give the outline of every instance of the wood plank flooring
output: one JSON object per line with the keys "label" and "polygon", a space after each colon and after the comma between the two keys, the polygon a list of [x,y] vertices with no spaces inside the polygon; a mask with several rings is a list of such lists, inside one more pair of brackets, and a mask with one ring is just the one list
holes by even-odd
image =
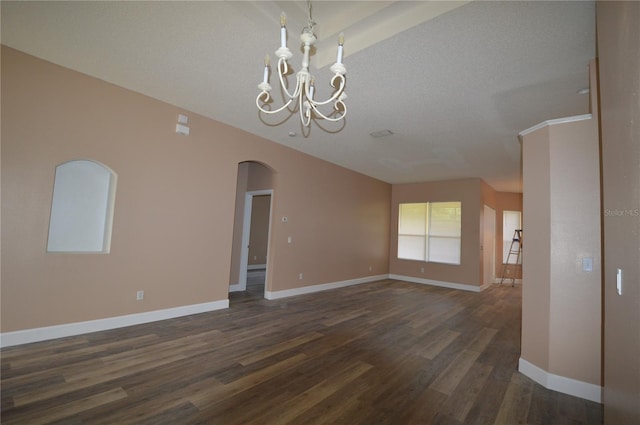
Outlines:
{"label": "wood plank flooring", "polygon": [[1,353],[1,424],[141,424],[263,424],[367,424],[602,424],[602,405],[545,389],[516,371],[520,348],[521,288],[495,285],[481,294],[389,280],[273,301],[262,300],[262,288],[251,284],[246,292],[231,294],[229,309],[142,325],[4,349]]}

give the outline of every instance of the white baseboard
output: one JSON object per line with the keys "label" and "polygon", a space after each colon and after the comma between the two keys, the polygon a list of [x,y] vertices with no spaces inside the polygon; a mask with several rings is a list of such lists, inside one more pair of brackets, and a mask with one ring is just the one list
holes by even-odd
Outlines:
{"label": "white baseboard", "polygon": [[521,358],[520,357],[519,362],[518,370],[523,374],[546,388],[563,393],[599,403],[602,403],[602,387],[597,385],[584,382],[550,373]]}
{"label": "white baseboard", "polygon": [[229,299],[217,301],[184,306],[108,318],[30,329],[4,333],[0,334],[0,347],[6,347],[53,339],[118,328],[157,321],[206,312],[229,308]]}
{"label": "white baseboard", "polygon": [[377,281],[389,278],[389,275],[379,275],[375,276],[370,276],[362,278],[348,280],[323,284],[302,287],[279,291],[265,291],[265,298],[271,300],[312,293],[349,286],[365,283]]}
{"label": "white baseboard", "polygon": [[491,283],[486,283],[488,284],[484,284],[480,286],[480,292],[481,292],[485,290],[491,286],[493,284]]}
{"label": "white baseboard", "polygon": [[229,292],[234,292],[243,291],[247,288],[246,287],[242,287],[239,283],[235,284],[231,284],[229,287]]}
{"label": "white baseboard", "polygon": [[404,281],[429,285],[449,288],[475,292],[479,292],[485,288],[473,285],[456,283],[440,281],[433,280],[400,275],[390,274],[388,278],[392,279]]}

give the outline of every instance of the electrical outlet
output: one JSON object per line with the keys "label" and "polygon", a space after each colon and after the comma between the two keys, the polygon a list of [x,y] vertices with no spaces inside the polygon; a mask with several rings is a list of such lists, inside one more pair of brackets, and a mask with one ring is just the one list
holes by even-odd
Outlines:
{"label": "electrical outlet", "polygon": [[303,273],[300,273],[299,276],[299,280],[302,280],[303,278]]}
{"label": "electrical outlet", "polygon": [[136,294],[136,300],[143,300],[144,298],[144,291],[142,290],[138,290]]}
{"label": "electrical outlet", "polygon": [[373,266],[369,265],[369,271],[372,271],[372,267]]}

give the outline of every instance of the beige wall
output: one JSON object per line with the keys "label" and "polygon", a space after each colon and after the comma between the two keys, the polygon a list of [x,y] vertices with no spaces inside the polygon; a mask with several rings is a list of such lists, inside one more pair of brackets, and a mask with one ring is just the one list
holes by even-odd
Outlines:
{"label": "beige wall", "polygon": [[248,190],[249,174],[249,162],[241,162],[238,166],[235,196],[232,247],[228,285],[235,285],[239,283],[239,274],[241,259],[241,249],[245,198],[245,194]]}
{"label": "beige wall", "polygon": [[[523,301],[522,358],[547,372],[589,384],[600,385],[601,348],[601,291],[600,218],[598,128],[596,119],[546,125],[523,136],[524,224],[526,247],[523,265]],[[582,260],[586,257],[593,258],[593,272],[582,271]]]}
{"label": "beige wall", "polygon": [[[601,118],[602,179],[603,191],[604,269],[603,273],[604,319],[604,384],[605,424],[640,424],[640,141],[640,25],[640,2],[597,2],[597,13]],[[623,269],[623,295],[616,294],[616,268]]]}
{"label": "beige wall", "polygon": [[266,166],[257,162],[249,161],[238,165],[248,167],[248,172],[247,191],[253,191],[264,190],[273,188],[273,170]]}
{"label": "beige wall", "polygon": [[[481,179],[467,179],[435,182],[408,184],[395,184],[392,189],[390,243],[390,256],[389,263],[390,273],[402,276],[433,280],[444,282],[480,286],[482,278],[480,265],[482,261],[480,247],[480,223],[482,207],[481,196]],[[462,232],[461,265],[454,265],[397,259],[398,208],[400,203],[435,202],[445,202],[448,201],[462,201]]]}
{"label": "beige wall", "polygon": [[[179,108],[3,47],[2,59],[2,332],[97,319],[227,299],[230,276],[238,163],[250,160],[268,164],[273,170],[274,201],[269,266],[274,291],[388,273],[390,185],[350,171],[187,111],[191,135],[187,137],[174,133]],[[45,250],[55,165],[76,158],[92,158],[110,167],[119,175],[110,255],[46,254]],[[136,290],[145,290],[145,300],[135,301]],[[290,219],[287,223],[280,222],[283,215]]]}
{"label": "beige wall", "polygon": [[[550,346],[549,372],[598,385],[601,381],[601,230],[600,222],[599,162],[597,119],[550,127],[551,211],[551,243]],[[582,259],[586,257],[593,259],[593,272],[582,271]]]}
{"label": "beige wall", "polygon": [[550,200],[550,144],[549,127],[545,126],[541,129],[525,136],[523,142],[523,232],[526,228],[526,252],[523,259],[522,321],[521,357],[544,370],[549,370],[550,294],[551,205]]}

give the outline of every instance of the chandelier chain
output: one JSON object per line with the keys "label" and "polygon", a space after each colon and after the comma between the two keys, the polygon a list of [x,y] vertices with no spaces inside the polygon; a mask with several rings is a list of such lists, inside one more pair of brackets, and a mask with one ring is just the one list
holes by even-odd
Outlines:
{"label": "chandelier chain", "polygon": [[308,12],[308,18],[307,27],[310,31],[312,33],[316,32],[315,31],[315,24],[317,24],[313,21],[312,14],[312,5],[311,0],[307,0]]}

